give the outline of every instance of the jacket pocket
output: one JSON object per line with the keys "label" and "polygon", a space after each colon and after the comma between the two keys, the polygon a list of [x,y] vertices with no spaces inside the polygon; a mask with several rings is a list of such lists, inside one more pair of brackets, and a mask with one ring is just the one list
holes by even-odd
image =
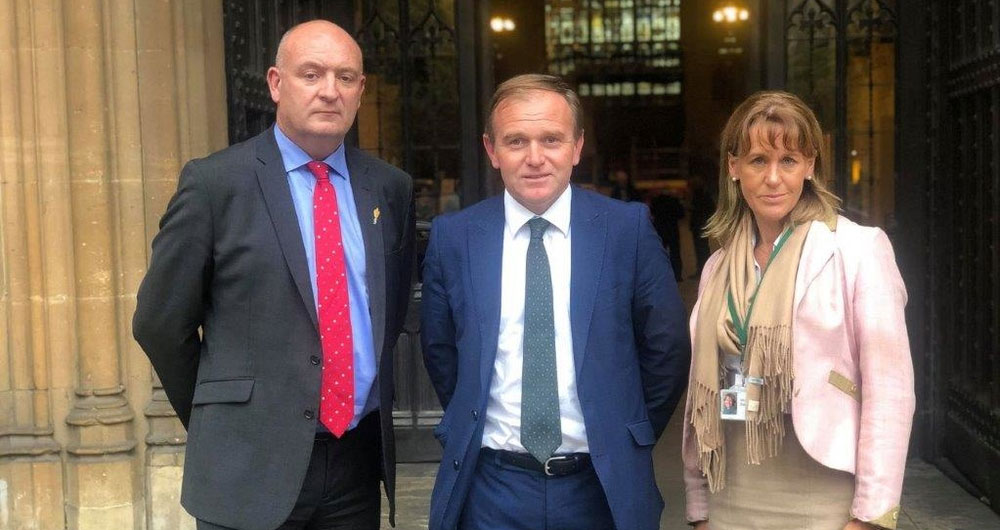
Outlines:
{"label": "jacket pocket", "polygon": [[656,441],[651,424],[649,420],[642,420],[640,421],[631,423],[626,425],[633,438],[637,445],[642,446],[650,446],[655,445]]}
{"label": "jacket pocket", "polygon": [[215,403],[243,403],[249,401],[255,381],[249,378],[242,379],[222,380],[205,381],[200,383],[196,386],[192,401],[192,405],[208,404]]}
{"label": "jacket pocket", "polygon": [[861,399],[860,391],[855,383],[845,376],[833,370],[831,370],[829,374],[828,382],[835,387],[850,396],[860,403]]}

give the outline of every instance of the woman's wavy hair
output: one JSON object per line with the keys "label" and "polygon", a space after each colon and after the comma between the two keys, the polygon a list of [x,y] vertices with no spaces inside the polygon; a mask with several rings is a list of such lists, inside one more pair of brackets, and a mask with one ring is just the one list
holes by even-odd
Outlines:
{"label": "woman's wavy hair", "polygon": [[728,170],[730,158],[744,157],[750,150],[753,137],[764,140],[773,148],[781,138],[782,147],[788,150],[797,150],[807,157],[815,158],[813,178],[804,182],[801,198],[790,213],[790,218],[794,224],[815,220],[830,221],[836,216],[841,200],[827,188],[824,167],[827,156],[824,146],[822,130],[814,112],[796,95],[780,91],[761,91],[752,95],[739,105],[730,117],[720,137],[719,194],[716,210],[705,225],[704,235],[725,246],[730,243],[741,223],[752,213],[740,189],[739,183],[732,180]]}

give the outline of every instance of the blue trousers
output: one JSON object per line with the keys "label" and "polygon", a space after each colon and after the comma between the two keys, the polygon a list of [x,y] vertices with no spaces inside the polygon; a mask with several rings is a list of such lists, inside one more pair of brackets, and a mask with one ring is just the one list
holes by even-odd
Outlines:
{"label": "blue trousers", "polygon": [[459,526],[460,530],[615,530],[607,500],[595,471],[590,467],[577,473],[560,477],[547,477],[544,473],[528,470],[502,462],[496,454],[482,453],[478,461],[475,476],[464,504]]}

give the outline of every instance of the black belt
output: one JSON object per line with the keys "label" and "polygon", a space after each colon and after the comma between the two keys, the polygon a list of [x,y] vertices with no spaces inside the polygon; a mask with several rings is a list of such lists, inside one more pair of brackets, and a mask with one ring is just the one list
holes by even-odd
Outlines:
{"label": "black belt", "polygon": [[491,457],[495,455],[501,462],[525,469],[543,473],[548,476],[564,476],[574,474],[592,467],[591,456],[587,453],[576,453],[564,455],[556,455],[549,458],[543,463],[538,461],[535,457],[528,453],[515,452],[484,447],[481,451],[481,456]]}

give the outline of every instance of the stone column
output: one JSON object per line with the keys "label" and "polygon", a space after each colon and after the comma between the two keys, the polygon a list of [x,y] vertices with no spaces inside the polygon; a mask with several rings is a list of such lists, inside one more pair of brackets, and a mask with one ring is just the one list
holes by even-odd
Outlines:
{"label": "stone column", "polygon": [[[123,372],[132,414],[142,419],[142,405],[148,401],[152,390],[149,383],[150,368],[146,357],[131,336],[131,319],[135,309],[135,294],[146,269],[147,247],[142,179],[143,172],[142,132],[140,122],[140,95],[137,72],[139,56],[137,45],[135,2],[104,1],[106,7],[108,60],[110,67],[109,85],[114,108],[110,120],[113,130],[109,136],[112,172],[111,181],[115,243],[119,283],[116,287],[118,341],[121,349]],[[133,436],[137,442],[132,461],[133,471],[143,475],[133,486],[135,529],[154,528],[148,522],[164,519],[164,514],[150,511],[149,497],[150,485],[155,479],[146,473],[145,463],[147,446],[142,442],[149,431],[149,425],[143,421],[133,422]],[[183,511],[177,498],[171,511]]]}
{"label": "stone column", "polygon": [[[42,272],[42,222],[49,222],[66,225],[67,218],[57,213],[49,219],[41,219],[44,206],[40,192],[40,177],[46,169],[65,168],[65,149],[45,141],[57,139],[64,121],[44,122],[54,108],[42,105],[33,90],[37,84],[59,76],[59,67],[42,72],[39,64],[50,66],[60,56],[47,38],[53,35],[44,24],[39,27],[24,2],[0,0],[0,79],[5,79],[5,88],[0,93],[0,495],[0,520],[17,528],[39,525],[46,528],[64,528],[60,446],[55,442],[49,391],[49,355],[54,345],[43,332],[47,317],[65,314],[65,299],[47,297],[65,286]],[[57,261],[54,266],[57,272],[62,264]],[[51,146],[51,152],[39,152]],[[56,197],[66,195],[56,190]]]}
{"label": "stone column", "polygon": [[[150,241],[157,231],[159,218],[176,186],[176,180],[183,162],[181,148],[178,91],[181,87],[176,57],[182,50],[176,49],[174,8],[180,3],[162,2],[145,2],[136,5],[138,86],[141,94],[140,125],[144,141],[142,146],[143,162],[144,239]],[[179,503],[186,438],[186,433],[175,415],[157,378],[147,365],[145,369],[146,385],[153,385],[151,397],[144,411],[149,428],[145,441],[148,446],[144,463],[147,475],[146,504],[151,517],[148,522],[148,529],[164,529],[185,519],[186,515]]]}
{"label": "stone column", "polygon": [[145,271],[149,245],[184,160],[220,149],[226,145],[222,4],[216,0],[162,0],[155,2],[123,0],[0,0],[0,108],[0,528],[135,529],[194,529],[193,521],[178,504],[185,437],[144,355],[130,337],[137,287]]}
{"label": "stone column", "polygon": [[137,489],[131,454],[136,444],[132,430],[133,413],[126,400],[120,365],[119,331],[116,301],[117,281],[112,208],[114,204],[111,187],[115,127],[110,118],[115,108],[115,65],[109,54],[107,17],[109,9],[101,0],[76,0],[62,3],[66,56],[66,97],[70,119],[68,123],[70,202],[72,217],[72,246],[75,270],[77,352],[78,356],[76,398],[66,421],[70,426],[67,497],[68,526],[81,529],[130,528],[141,519],[134,494]]}

